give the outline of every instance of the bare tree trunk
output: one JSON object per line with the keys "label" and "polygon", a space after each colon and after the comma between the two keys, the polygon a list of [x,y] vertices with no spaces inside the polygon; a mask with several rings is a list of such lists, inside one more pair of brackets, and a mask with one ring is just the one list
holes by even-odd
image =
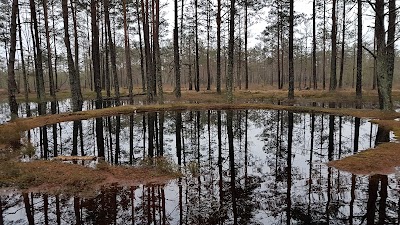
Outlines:
{"label": "bare tree trunk", "polygon": [[174,55],[175,75],[175,91],[174,89],[175,95],[178,98],[182,97],[181,96],[181,90],[180,71],[180,63],[179,54],[178,35],[178,1],[176,0],[174,0]]}
{"label": "bare tree trunk", "polygon": [[155,58],[154,60],[156,76],[156,80],[158,92],[158,100],[161,105],[163,102],[163,86],[162,82],[161,65],[161,58],[159,42],[159,32],[160,16],[159,18],[160,11],[159,0],[155,0],[155,4],[156,10],[155,8],[156,17],[154,22],[153,20],[154,26],[155,24],[154,35],[154,52]]}
{"label": "bare tree trunk", "polygon": [[234,49],[234,28],[235,4],[235,0],[230,0],[230,15],[229,32],[228,53],[228,64],[227,85],[227,97],[229,102],[233,102],[233,79]]}
{"label": "bare tree trunk", "polygon": [[388,55],[386,53],[387,49],[386,47],[385,34],[384,15],[385,17],[384,8],[384,0],[377,0],[375,6],[376,17],[375,18],[375,29],[377,45],[377,52],[376,56],[377,64],[377,81],[380,109],[385,110],[393,110],[393,106],[391,96],[391,92],[389,88],[390,79],[388,75],[389,63]]}
{"label": "bare tree trunk", "polygon": [[[105,22],[106,22],[105,26],[107,26],[107,32],[111,56],[110,55],[111,61],[111,65],[114,83],[114,86],[115,96],[117,100],[118,103],[120,98],[119,84],[117,71],[116,64],[116,52],[112,37],[110,21],[109,16],[109,0],[104,0],[105,18]],[[93,1],[95,0],[91,0]]]}
{"label": "bare tree trunk", "polygon": [[[75,8],[71,0],[70,2],[70,6],[72,13],[73,24],[74,36],[74,44],[75,62],[75,70],[77,81],[76,79],[77,84],[76,85],[80,87],[81,87],[80,82],[80,77],[79,58],[79,43],[77,26],[77,16],[76,7]],[[76,3],[75,1],[75,7],[76,5]]]}
{"label": "bare tree trunk", "polygon": [[[34,29],[34,39],[36,51],[36,58],[35,62],[36,68],[36,77],[37,95],[39,102],[44,102],[45,96],[45,90],[43,72],[42,59],[43,61],[42,55],[42,51],[39,38],[39,31],[36,13],[36,9],[35,2],[34,0],[30,0],[30,4],[31,18],[33,23]],[[45,112],[44,104],[43,103],[39,110],[39,114],[44,114]]]}
{"label": "bare tree trunk", "polygon": [[342,17],[343,21],[342,28],[342,35],[341,52],[340,70],[339,81],[339,88],[341,89],[343,86],[343,79],[344,67],[345,47],[345,40],[346,22],[346,0],[343,0],[343,10]]}
{"label": "bare tree trunk", "polygon": [[389,0],[389,13],[388,28],[387,35],[388,39],[387,42],[387,46],[388,68],[388,88],[390,97],[392,95],[393,77],[394,73],[395,55],[395,44],[396,38],[395,40],[396,30],[396,20],[397,14],[396,1],[394,0]]}
{"label": "bare tree trunk", "polygon": [[331,42],[331,59],[330,78],[330,85],[329,90],[331,91],[336,90],[337,86],[336,66],[337,56],[337,38],[336,9],[336,1],[338,0],[333,0],[332,3],[332,23]]}
{"label": "bare tree trunk", "polygon": [[[99,29],[97,25],[97,0],[91,0],[91,6],[90,4],[91,12],[91,16],[92,38],[92,56],[95,88],[96,94],[96,109],[101,109],[102,107],[101,79],[100,74],[100,61],[99,38]],[[96,118],[96,140],[98,151],[98,157],[105,157],[104,150],[103,126],[102,118]],[[62,0],[65,1],[67,0]]]}
{"label": "bare tree trunk", "polygon": [[198,0],[195,0],[195,60],[196,72],[196,76],[195,89],[197,92],[200,91],[200,80],[199,61],[199,49],[198,30]]}
{"label": "bare tree trunk", "polygon": [[79,111],[81,110],[82,102],[82,96],[80,87],[80,83],[77,82],[78,78],[76,73],[76,69],[73,58],[72,57],[72,53],[70,45],[70,38],[68,30],[68,10],[67,1],[69,0],[62,0],[62,10],[64,26],[64,33],[65,35],[64,40],[67,52],[68,68],[69,73],[70,89],[71,87],[72,105],[73,111]]}
{"label": "bare tree trunk", "polygon": [[362,97],[362,0],[357,0],[358,9],[357,18],[358,22],[357,31],[357,71],[356,80],[357,78],[356,85],[356,97],[359,99],[363,98]]}
{"label": "bare tree trunk", "polygon": [[56,96],[55,95],[54,79],[53,75],[51,47],[50,41],[50,37],[48,21],[48,2],[47,0],[43,0],[43,5],[44,17],[45,27],[46,37],[47,57],[48,70],[49,80],[49,84],[50,94],[54,100]]}
{"label": "bare tree trunk", "polygon": [[[142,81],[142,91],[143,93],[146,92],[146,79],[144,69],[143,49],[142,44],[142,38],[140,20],[139,4],[139,0],[136,0],[136,9],[138,28],[139,42],[140,60],[140,65]],[[143,18],[142,19],[143,21]]]}
{"label": "bare tree trunk", "polygon": [[316,0],[313,0],[313,41],[312,64],[313,82],[313,89],[317,89],[317,81],[316,66],[317,62],[316,61]]}
{"label": "bare tree trunk", "polygon": [[210,61],[210,33],[211,25],[210,27],[211,19],[211,10],[210,3],[211,2],[207,1],[207,48],[206,57],[207,63],[206,61],[207,67],[207,90],[211,90],[211,78]]}
{"label": "bare tree trunk", "polygon": [[288,98],[290,99],[294,99],[294,73],[293,56],[294,56],[293,49],[294,51],[293,44],[293,40],[294,32],[293,34],[294,20],[294,0],[290,0],[290,4],[289,25],[289,57],[288,55],[289,61],[289,85]]}
{"label": "bare tree trunk", "polygon": [[133,100],[133,79],[132,74],[131,57],[131,53],[129,39],[128,27],[127,20],[127,13],[126,0],[123,0],[122,3],[123,7],[124,25],[124,37],[125,51],[126,71],[128,78],[129,86],[128,84],[129,93],[129,97],[132,102]]}
{"label": "bare tree trunk", "polygon": [[245,3],[245,18],[244,38],[245,45],[244,49],[245,53],[245,89],[248,90],[249,86],[249,76],[248,59],[248,0],[245,0],[244,5]]}
{"label": "bare tree trunk", "polygon": [[[149,33],[148,4],[148,0],[143,0],[141,1],[142,13],[142,17],[144,34],[145,52],[146,71],[147,89],[147,95],[148,101],[152,102],[154,100],[155,90],[153,90],[154,86],[153,84],[154,80],[154,76],[152,66],[153,65],[152,60],[150,48],[150,37]],[[146,4],[144,4],[144,1],[146,1]]]}
{"label": "bare tree trunk", "polygon": [[[18,117],[18,105],[16,101],[17,85],[16,86],[15,76],[15,72],[14,67],[15,63],[16,45],[16,35],[17,27],[16,18],[19,12],[18,5],[18,0],[13,0],[12,7],[11,21],[10,32],[10,49],[8,65],[8,97],[11,114],[11,118],[15,118]],[[25,103],[28,104],[28,102]]]}
{"label": "bare tree trunk", "polygon": [[19,38],[20,52],[22,68],[24,84],[24,96],[27,115],[27,117],[29,117],[31,116],[30,109],[30,105],[28,104],[29,100],[29,83],[26,68],[25,66],[24,51],[22,40],[22,31],[21,26],[20,15],[18,12],[18,26]]}
{"label": "bare tree trunk", "polygon": [[217,19],[216,18],[217,24],[217,93],[221,94],[221,0],[218,0]]}
{"label": "bare tree trunk", "polygon": [[327,89],[326,88],[326,4],[325,0],[323,0],[323,75],[322,73],[323,77],[322,79],[323,85],[323,90]]}

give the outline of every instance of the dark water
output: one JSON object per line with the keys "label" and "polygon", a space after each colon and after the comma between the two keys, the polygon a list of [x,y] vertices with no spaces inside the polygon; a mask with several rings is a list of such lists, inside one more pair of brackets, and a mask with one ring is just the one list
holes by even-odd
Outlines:
{"label": "dark water", "polygon": [[[104,150],[105,159],[113,164],[134,164],[144,157],[159,156],[170,158],[179,165],[186,176],[161,186],[111,187],[95,193],[95,197],[85,198],[61,195],[57,196],[31,193],[23,194],[18,193],[4,194],[1,198],[1,216],[3,224],[379,224],[397,224],[400,211],[399,187],[396,174],[390,175],[358,176],[326,167],[325,162],[342,158],[376,145],[378,141],[388,141],[390,134],[363,119],[314,114],[302,114],[268,110],[236,111],[164,112],[102,118],[104,148],[99,150],[97,120],[68,122],[30,130],[30,137],[36,148],[38,158],[50,158],[55,155],[97,155]],[[44,137],[49,141],[43,142]]]}

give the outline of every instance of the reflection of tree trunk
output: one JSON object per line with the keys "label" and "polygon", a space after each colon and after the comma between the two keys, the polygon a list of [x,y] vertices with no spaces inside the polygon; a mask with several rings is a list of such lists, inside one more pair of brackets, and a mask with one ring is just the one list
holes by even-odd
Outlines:
{"label": "reflection of tree trunk", "polygon": [[152,112],[149,112],[148,115],[148,157],[152,158],[154,155],[154,134],[155,136],[154,129],[156,113]]}
{"label": "reflection of tree trunk", "polygon": [[[52,127],[53,143],[53,156],[56,157],[58,156],[58,152],[57,149],[58,145],[57,132],[57,124],[53,124]],[[52,102],[51,103],[51,113],[53,114],[57,114],[57,103],[58,102],[54,101]]]}
{"label": "reflection of tree trunk", "polygon": [[57,225],[60,225],[61,223],[61,217],[60,202],[59,195],[56,195],[55,200],[56,210],[55,208],[56,219]]}
{"label": "reflection of tree trunk", "polygon": [[74,156],[76,156],[78,153],[78,139],[79,125],[79,121],[74,121],[73,124],[73,146],[71,155]]}
{"label": "reflection of tree trunk", "polygon": [[385,223],[386,215],[386,211],[387,203],[386,203],[388,195],[388,176],[386,175],[379,175],[380,180],[381,184],[381,189],[379,193],[380,197],[379,206],[379,210],[378,223],[376,224],[380,225],[387,224]]}
{"label": "reflection of tree trunk", "polygon": [[43,196],[43,203],[44,219],[44,223],[47,225],[49,224],[49,218],[48,211],[49,209],[48,196],[49,195],[45,194]]}
{"label": "reflection of tree trunk", "polygon": [[100,116],[100,118],[96,118],[96,140],[98,152],[98,157],[103,157],[105,156],[104,151],[104,146],[103,129],[103,120]]}
{"label": "reflection of tree trunk", "polygon": [[164,116],[165,111],[164,113],[163,111],[159,113],[159,121],[158,119],[159,125],[159,141],[158,154],[159,156],[163,156],[164,154],[164,120],[165,114]]}
{"label": "reflection of tree trunk", "polygon": [[113,157],[114,159],[113,152],[113,147],[112,128],[111,117],[107,117],[106,122],[106,123],[108,130],[109,140],[108,153],[108,157],[110,162],[114,162]]}
{"label": "reflection of tree trunk", "polygon": [[119,164],[120,150],[120,138],[121,122],[121,118],[120,116],[116,116],[116,129],[115,127],[116,139],[115,156],[115,164],[117,165]]}
{"label": "reflection of tree trunk", "polygon": [[312,175],[313,157],[314,140],[315,122],[315,115],[313,114],[311,114],[311,133],[310,150],[309,165],[309,169],[308,188],[308,216],[312,216],[310,214],[311,201],[312,183]]}
{"label": "reflection of tree trunk", "polygon": [[[244,165],[245,167],[245,185],[247,188],[248,182],[248,110],[246,110],[245,113],[245,145],[244,143],[245,155]],[[248,89],[248,85],[247,88],[245,89]]]}
{"label": "reflection of tree trunk", "polygon": [[376,135],[375,144],[376,145],[377,145],[384,142],[389,142],[390,140],[390,131],[385,129],[382,127],[378,126],[378,130]]}
{"label": "reflection of tree trunk", "polygon": [[335,117],[332,115],[330,115],[329,118],[329,128],[328,145],[328,160],[331,161],[333,160],[334,144],[334,137],[335,121]]}
{"label": "reflection of tree trunk", "polygon": [[287,176],[287,183],[286,204],[286,215],[287,217],[286,224],[291,224],[291,197],[292,176],[292,149],[293,131],[293,127],[294,123],[293,118],[293,112],[289,112],[288,115],[288,142],[287,163],[287,172],[286,170]]}
{"label": "reflection of tree trunk", "polygon": [[[42,129],[42,137],[43,153],[43,157],[44,159],[48,159],[48,141],[47,126],[44,126],[40,129]],[[40,103],[39,104],[40,106]]]}
{"label": "reflection of tree trunk", "polygon": [[343,121],[342,116],[339,116],[339,144],[338,149],[339,147],[338,152],[339,150],[338,155],[339,160],[341,158],[342,150],[342,119]]}
{"label": "reflection of tree trunk", "polygon": [[29,199],[28,193],[24,193],[22,194],[25,208],[25,211],[29,225],[33,225],[35,224],[34,220],[34,216]]}
{"label": "reflection of tree trunk", "polygon": [[0,225],[4,225],[3,212],[3,204],[1,196],[0,197]]}
{"label": "reflection of tree trunk", "polygon": [[81,220],[80,207],[81,209],[80,202],[80,198],[78,197],[74,197],[74,211],[76,223],[74,224],[79,225],[81,224]]}
{"label": "reflection of tree trunk", "polygon": [[223,217],[222,213],[223,209],[224,196],[223,191],[223,179],[222,160],[222,138],[221,136],[222,130],[221,111],[217,111],[217,123],[218,129],[217,133],[218,139],[218,162],[219,182],[219,213],[220,211],[219,218],[219,224],[222,224]]}
{"label": "reflection of tree trunk", "polygon": [[230,180],[232,199],[232,207],[234,219],[233,217],[233,223],[236,225],[237,223],[237,209],[235,183],[236,183],[235,178],[235,165],[234,158],[235,160],[234,151],[233,138],[234,140],[233,131],[233,127],[232,123],[233,117],[233,112],[231,111],[227,111],[227,127],[228,139],[229,155],[230,175]]}
{"label": "reflection of tree trunk", "polygon": [[368,193],[367,210],[366,217],[367,221],[367,225],[370,225],[375,224],[375,219],[376,201],[378,196],[377,195],[379,183],[379,175],[374,175],[369,178],[368,189]]}
{"label": "reflection of tree trunk", "polygon": [[176,112],[176,134],[175,132],[176,140],[176,152],[178,159],[178,165],[181,166],[182,151],[181,140],[182,122],[182,117],[181,112]]}
{"label": "reflection of tree trunk", "polygon": [[350,195],[351,193],[351,198],[349,206],[350,210],[349,215],[349,224],[352,225],[353,225],[354,209],[355,194],[356,180],[356,175],[352,174],[351,181],[351,188]]}
{"label": "reflection of tree trunk", "polygon": [[356,116],[355,120],[355,124],[354,139],[354,146],[353,153],[357,153],[359,149],[359,141],[360,125],[360,118],[357,118]]}
{"label": "reflection of tree trunk", "polygon": [[129,161],[130,165],[133,165],[134,155],[134,147],[133,140],[134,136],[133,131],[134,133],[133,128],[134,116],[132,115],[130,116],[129,117]]}

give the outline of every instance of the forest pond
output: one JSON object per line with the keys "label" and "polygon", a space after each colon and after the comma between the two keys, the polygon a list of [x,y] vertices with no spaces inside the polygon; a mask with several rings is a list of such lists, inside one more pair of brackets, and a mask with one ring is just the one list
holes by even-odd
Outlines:
{"label": "forest pond", "polygon": [[[339,159],[372,147],[381,141],[389,141],[391,134],[360,118],[315,114],[293,113],[285,111],[268,110],[212,111],[196,111],[140,113],[102,118],[105,159],[112,164],[135,165],[144,158],[162,156],[169,159],[180,168],[185,176],[163,185],[143,185],[132,187],[110,186],[99,191],[92,197],[87,197],[30,193],[4,193],[0,198],[1,213],[0,224],[376,224],[398,224],[400,211],[399,184],[397,175],[360,176],[326,167],[326,162]],[[31,130],[26,133],[35,145],[37,158],[51,158],[55,155],[79,155],[96,156],[99,151],[96,142],[96,119],[80,121],[65,122]],[[84,164],[89,167],[96,162]]]}

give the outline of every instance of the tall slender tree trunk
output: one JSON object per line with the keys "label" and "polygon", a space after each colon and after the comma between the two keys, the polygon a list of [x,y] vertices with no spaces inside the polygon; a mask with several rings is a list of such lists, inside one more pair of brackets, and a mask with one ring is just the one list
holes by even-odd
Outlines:
{"label": "tall slender tree trunk", "polygon": [[336,1],[338,0],[333,0],[332,3],[332,23],[331,42],[331,59],[330,78],[330,85],[329,90],[331,91],[336,90],[337,86],[337,77],[336,73],[337,69],[336,67],[337,55],[337,33],[336,6]]}
{"label": "tall slender tree trunk", "polygon": [[110,71],[109,66],[110,62],[110,58],[109,43],[107,32],[108,29],[107,26],[104,26],[105,32],[104,38],[105,40],[105,44],[104,42],[105,48],[105,75],[104,73],[105,80],[106,96],[109,97],[111,96],[111,86]]}
{"label": "tall slender tree trunk", "polygon": [[207,78],[207,90],[211,90],[211,77],[210,60],[210,34],[211,24],[210,26],[211,20],[211,12],[210,1],[207,1],[207,49],[206,56]]}
{"label": "tall slender tree trunk", "polygon": [[245,89],[248,90],[249,86],[249,76],[248,59],[248,0],[246,0],[244,1],[245,7],[245,13],[244,36],[244,42],[245,60]]}
{"label": "tall slender tree trunk", "polygon": [[377,0],[375,6],[376,17],[375,18],[375,28],[377,47],[377,52],[376,56],[377,64],[377,81],[380,109],[385,110],[391,110],[393,109],[391,97],[389,89],[388,66],[388,58],[386,52],[385,30],[384,19],[385,15],[384,10],[384,0]]}
{"label": "tall slender tree trunk", "polygon": [[[142,92],[145,93],[146,91],[146,79],[144,69],[143,49],[142,44],[142,37],[140,21],[139,3],[139,0],[136,0],[136,10],[137,18],[138,30],[139,42],[140,60],[141,78],[142,78],[141,83],[142,81]],[[143,19],[142,17],[141,19]]]}
{"label": "tall slender tree trunk", "polygon": [[220,94],[221,94],[221,0],[218,0],[217,7],[217,20],[216,18],[217,26],[217,93]]}
{"label": "tall slender tree trunk", "polygon": [[126,73],[127,73],[129,85],[128,84],[129,93],[129,97],[132,102],[133,98],[133,78],[132,74],[131,57],[131,53],[130,46],[128,29],[127,18],[127,11],[126,0],[123,0],[122,3],[123,7],[124,27],[124,35],[125,53]]}
{"label": "tall slender tree trunk", "polygon": [[120,96],[119,83],[117,71],[116,62],[116,53],[115,46],[113,42],[109,14],[109,0],[104,0],[104,15],[106,24],[105,25],[107,28],[107,32],[109,44],[110,51],[111,65],[113,78],[115,95],[117,102],[119,102]]}
{"label": "tall slender tree trunk", "polygon": [[280,31],[281,24],[280,26],[281,20],[280,22],[280,17],[278,17],[277,38],[277,71],[278,85],[278,89],[281,89],[282,84],[281,75],[281,63],[280,50],[281,46],[280,39],[280,35],[281,29]]}
{"label": "tall slender tree trunk", "polygon": [[159,41],[159,33],[160,15],[159,17],[160,11],[159,0],[155,0],[155,12],[156,16],[154,21],[153,22],[155,26],[154,33],[154,50],[155,60],[154,58],[156,80],[158,92],[158,99],[159,103],[163,103],[163,85],[162,81],[161,64],[161,57]]}
{"label": "tall slender tree trunk", "polygon": [[[99,29],[97,25],[97,0],[91,0],[91,6],[90,4],[91,12],[91,16],[92,38],[92,56],[93,66],[94,80],[96,95],[96,109],[101,109],[102,107],[101,79],[100,70],[100,60],[99,37]],[[103,121],[101,117],[96,119],[96,140],[98,152],[98,157],[105,157],[104,150],[103,126]],[[62,0],[65,1],[67,0]]]}
{"label": "tall slender tree trunk", "polygon": [[179,30],[178,29],[178,0],[174,0],[174,31],[173,29],[174,35],[174,55],[175,75],[175,91],[174,89],[175,95],[178,98],[182,97],[181,96],[181,90],[180,71],[180,66],[179,51],[178,38],[179,40],[178,34]]}
{"label": "tall slender tree trunk", "polygon": [[343,86],[343,77],[344,69],[345,51],[345,42],[346,24],[346,0],[343,0],[343,9],[342,18],[343,22],[342,23],[342,35],[341,52],[340,70],[339,81],[339,88],[341,89]]}
{"label": "tall slender tree trunk", "polygon": [[293,55],[294,57],[293,49],[294,51],[293,44],[293,39],[294,33],[293,29],[294,25],[294,0],[290,0],[290,4],[289,25],[289,57],[288,55],[289,61],[289,85],[288,98],[290,99],[294,99],[294,66],[293,59],[294,61]]}
{"label": "tall slender tree trunk", "polygon": [[154,99],[155,90],[153,90],[154,86],[153,84],[154,80],[153,66],[150,48],[149,24],[148,13],[149,13],[148,6],[148,0],[141,0],[142,14],[142,18],[144,35],[145,55],[146,72],[147,90],[147,95],[148,101],[152,102]]}
{"label": "tall slender tree trunk", "polygon": [[396,38],[395,40],[396,30],[396,20],[397,14],[396,1],[394,0],[389,0],[389,6],[388,4],[389,11],[388,28],[387,35],[388,39],[387,42],[387,46],[388,68],[388,89],[390,97],[392,95],[393,77],[394,73],[395,55],[395,44]]}
{"label": "tall slender tree trunk", "polygon": [[[53,36],[54,54],[54,79],[55,91],[58,91],[58,80],[57,63],[57,55],[56,38],[56,33],[57,32],[53,32]],[[51,4],[52,10],[52,25],[53,31],[55,31],[55,23],[54,6],[54,0],[53,0]]]}
{"label": "tall slender tree trunk", "polygon": [[[26,103],[30,102],[29,101],[29,82],[26,69],[24,55],[24,49],[22,41],[22,31],[21,26],[20,15],[21,14],[17,13],[18,17],[18,28],[19,40],[20,52],[22,68],[24,84],[24,98]],[[30,117],[31,115],[30,110],[30,106],[29,104],[25,104],[26,111],[27,115],[27,117]]]}
{"label": "tall slender tree trunk", "polygon": [[[18,116],[18,103],[17,105],[16,99],[17,87],[15,79],[15,72],[14,67],[15,63],[16,47],[16,39],[17,25],[16,20],[17,16],[19,13],[18,4],[18,0],[13,0],[12,7],[11,21],[10,32],[10,49],[8,65],[8,97],[11,114],[11,118],[19,117]],[[28,102],[25,103],[28,104]]]}
{"label": "tall slender tree trunk", "polygon": [[54,100],[55,98],[55,88],[52,64],[52,54],[50,40],[50,36],[48,20],[48,1],[46,0],[42,0],[44,15],[45,29],[46,37],[47,57],[47,61],[49,80],[49,84],[50,94]]}
{"label": "tall slender tree trunk", "polygon": [[356,80],[357,78],[356,85],[356,97],[359,99],[363,98],[362,97],[362,0],[357,0],[358,9],[357,16],[358,23],[357,30],[357,71]]}
{"label": "tall slender tree trunk", "polygon": [[[72,14],[73,23],[74,37],[74,46],[75,62],[74,60],[75,65],[76,81],[75,81],[77,86],[81,87],[80,81],[80,77],[79,58],[79,45],[78,30],[77,17],[76,0],[74,4],[73,5],[72,0],[70,2],[70,6]],[[75,7],[74,5],[75,3]]]}
{"label": "tall slender tree trunk", "polygon": [[200,80],[199,61],[199,50],[198,25],[198,0],[195,0],[195,60],[196,72],[196,76],[195,89],[197,92],[200,91]]}
{"label": "tall slender tree trunk", "polygon": [[[30,2],[31,19],[33,23],[34,40],[36,52],[36,58],[35,62],[36,70],[36,79],[37,95],[39,102],[44,102],[45,96],[45,89],[43,73],[43,67],[42,63],[43,59],[42,55],[42,51],[40,43],[39,35],[39,31],[36,13],[36,4],[34,0],[30,0]],[[39,114],[44,114],[45,112],[44,104],[41,104],[42,107],[39,108]]]}
{"label": "tall slender tree trunk", "polygon": [[322,74],[323,76],[322,80],[323,86],[323,90],[327,89],[326,88],[326,2],[327,1],[323,0],[323,70]]}
{"label": "tall slender tree trunk", "polygon": [[72,55],[71,47],[70,42],[70,38],[68,30],[68,10],[67,1],[69,0],[62,0],[62,10],[64,26],[64,42],[66,47],[67,53],[68,67],[69,79],[71,91],[72,101],[72,105],[73,111],[79,111],[81,110],[82,102],[82,96],[81,92],[80,85],[77,80],[79,79],[77,76],[76,69]]}
{"label": "tall slender tree trunk", "polygon": [[316,64],[317,64],[316,59],[316,0],[313,0],[313,41],[312,64],[313,82],[313,89],[317,89],[317,81]]}
{"label": "tall slender tree trunk", "polygon": [[227,85],[227,97],[229,102],[233,102],[233,79],[234,49],[234,27],[235,20],[234,22],[235,16],[235,0],[230,0],[230,15],[229,32],[228,53],[228,64]]}

